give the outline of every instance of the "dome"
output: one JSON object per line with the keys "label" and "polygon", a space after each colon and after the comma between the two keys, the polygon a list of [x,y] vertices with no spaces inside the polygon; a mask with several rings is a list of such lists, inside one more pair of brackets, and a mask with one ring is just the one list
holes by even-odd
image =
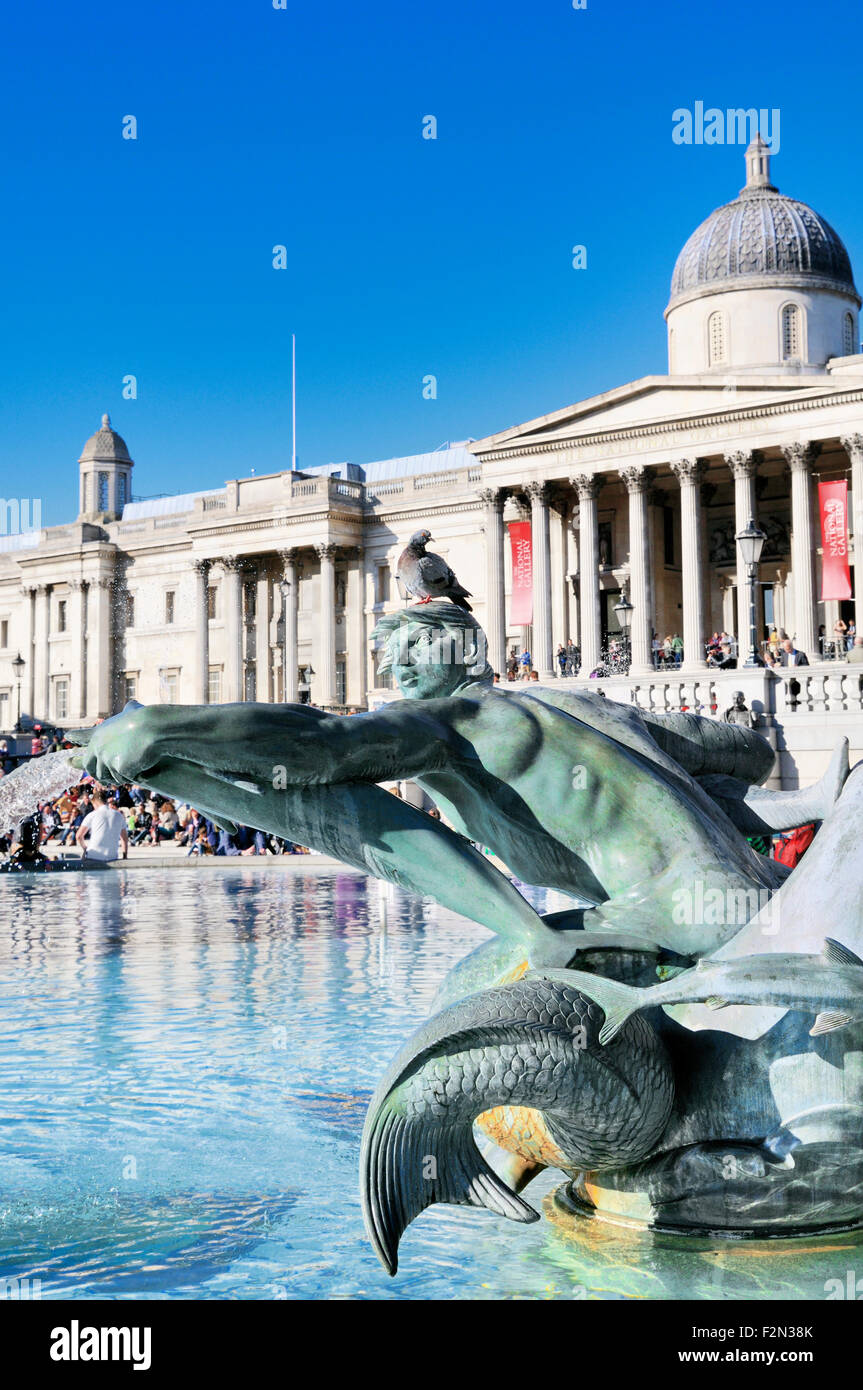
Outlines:
{"label": "dome", "polygon": [[125,441],[111,427],[109,415],[103,414],[101,428],[89,438],[84,446],[79,462],[113,462],[132,463]]}
{"label": "dome", "polygon": [[747,182],[736,199],[716,209],[692,234],[678,256],[672,279],[669,309],[689,299],[726,290],[781,284],[798,288],[832,290],[858,298],[848,254],[836,231],[808,205],[781,194],[769,181],[769,152],[759,134],[746,151]]}

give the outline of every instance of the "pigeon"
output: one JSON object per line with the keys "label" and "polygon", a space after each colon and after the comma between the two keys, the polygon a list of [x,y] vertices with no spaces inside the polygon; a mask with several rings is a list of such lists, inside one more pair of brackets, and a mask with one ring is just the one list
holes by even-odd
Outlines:
{"label": "pigeon", "polygon": [[454,573],[443,558],[438,555],[426,553],[426,546],[433,538],[428,530],[424,529],[414,533],[399,559],[396,574],[408,595],[419,603],[425,604],[435,599],[449,598],[455,605],[468,612],[472,611],[471,605],[466,601],[470,594],[458,581]]}

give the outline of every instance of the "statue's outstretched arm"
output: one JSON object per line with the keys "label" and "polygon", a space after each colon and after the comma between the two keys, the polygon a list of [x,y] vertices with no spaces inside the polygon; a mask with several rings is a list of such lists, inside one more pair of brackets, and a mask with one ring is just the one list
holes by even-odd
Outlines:
{"label": "statue's outstretched arm", "polygon": [[302,705],[278,705],[247,703],[210,706],[157,705],[131,706],[95,729],[77,763],[87,772],[103,781],[149,784],[147,775],[156,765],[163,769],[174,759],[199,765],[218,777],[259,784],[309,786],[358,781],[369,783],[405,779],[446,766],[458,754],[460,739],[429,708],[407,700],[369,714],[344,718]]}

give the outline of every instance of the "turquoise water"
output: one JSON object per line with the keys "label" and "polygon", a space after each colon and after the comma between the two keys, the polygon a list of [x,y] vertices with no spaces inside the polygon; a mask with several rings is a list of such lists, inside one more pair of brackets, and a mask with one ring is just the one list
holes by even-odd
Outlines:
{"label": "turquoise water", "polygon": [[[736,1247],[670,1243],[593,1224],[571,1231],[546,1218],[535,1226],[515,1225],[484,1211],[439,1207],[423,1214],[402,1239],[400,1274],[390,1281],[365,1242],[358,1195],[357,1162],[365,1108],[385,1064],[427,1012],[445,971],[488,934],[480,927],[346,871],[289,873],[250,865],[234,870],[136,870],[0,881],[0,1280],[40,1279],[42,1298],[678,1298],[825,1298],[825,1282],[863,1274],[863,1250],[837,1239],[820,1246]],[[561,1179],[547,1172],[528,1191],[537,1206]],[[533,894],[538,906],[559,907],[551,895]]]}

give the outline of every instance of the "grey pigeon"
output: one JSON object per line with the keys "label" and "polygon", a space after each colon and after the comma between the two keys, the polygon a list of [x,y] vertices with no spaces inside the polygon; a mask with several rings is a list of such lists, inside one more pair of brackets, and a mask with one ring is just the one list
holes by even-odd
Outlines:
{"label": "grey pigeon", "polygon": [[448,598],[456,605],[467,612],[472,612],[471,605],[466,601],[470,594],[458,581],[454,573],[443,558],[438,555],[426,553],[426,546],[433,538],[428,530],[424,529],[414,533],[399,559],[396,572],[407,594],[420,603],[427,603],[435,599]]}

